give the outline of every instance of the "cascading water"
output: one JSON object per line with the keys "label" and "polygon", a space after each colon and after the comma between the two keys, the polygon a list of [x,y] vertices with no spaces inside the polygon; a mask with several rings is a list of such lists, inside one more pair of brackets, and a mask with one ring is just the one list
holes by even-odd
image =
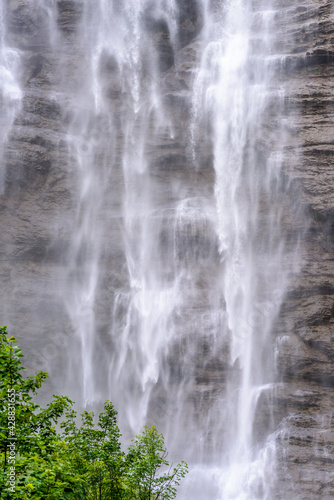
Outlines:
{"label": "cascading water", "polygon": [[[16,115],[20,108],[22,93],[18,82],[19,58],[19,52],[11,47],[7,46],[5,38],[5,8],[2,3],[0,6],[0,111],[0,162],[3,160],[4,145],[5,145]],[[6,171],[3,166],[0,170],[0,194],[3,194]]]}
{"label": "cascading water", "polygon": [[[197,122],[209,123],[209,132],[213,144],[215,173],[216,227],[220,258],[219,291],[224,308],[223,322],[219,326],[219,334],[228,340],[231,366],[235,366],[238,374],[231,373],[227,376],[226,389],[220,414],[225,429],[214,436],[215,446],[219,443],[214,463],[216,468],[201,473],[201,484],[206,475],[209,483],[216,482],[218,487],[211,497],[229,499],[258,498],[272,498],[274,485],[273,476],[275,453],[274,436],[268,435],[260,445],[256,437],[256,414],[261,396],[274,390],[275,376],[271,334],[274,322],[278,314],[287,280],[287,271],[284,267],[284,241],[281,228],[282,185],[278,187],[280,183],[280,166],[282,159],[282,136],[271,144],[272,152],[263,152],[262,144],[269,107],[274,101],[279,111],[282,94],[273,82],[275,61],[271,56],[275,12],[267,5],[257,10],[246,2],[235,0],[224,7],[219,16],[208,17],[211,27],[203,41],[202,60],[194,85],[194,120],[192,126],[192,140],[194,153],[199,134],[204,129]],[[201,486],[195,481],[195,488],[185,492],[185,498],[196,497]],[[207,483],[199,498],[206,498]],[[213,421],[220,420],[217,412]]]}
{"label": "cascading water", "polygon": [[[59,385],[66,381],[80,405],[95,405],[110,398],[118,409],[121,429],[126,440],[147,423],[154,424],[163,432],[172,457],[186,459],[191,470],[180,491],[178,499],[270,499],[274,497],[275,434],[271,419],[270,399],[276,384],[274,341],[271,336],[290,274],[281,220],[286,191],[281,173],[283,142],[281,115],[284,94],[276,81],[280,57],[275,52],[276,13],[269,3],[240,0],[195,2],[190,11],[185,0],[144,0],[71,2],[68,15],[78,20],[76,30],[71,30],[61,10],[67,3],[41,0],[37,4],[48,14],[48,52],[57,54],[57,92],[52,96],[62,112],[62,128],[56,132],[58,143],[66,144],[66,155],[59,145],[59,157],[65,160],[71,219],[55,223],[55,242],[65,228],[71,236],[56,267],[58,302],[67,312],[69,334],[73,332],[64,375],[59,377]],[[13,78],[17,55],[5,46],[1,23],[0,72],[6,103],[5,128],[11,128],[21,94]]]}
{"label": "cascading water", "polygon": [[[79,181],[81,186],[78,197],[77,229],[73,241],[68,268],[72,291],[68,306],[74,330],[80,333],[82,356],[81,366],[84,383],[84,400],[89,403],[97,398],[93,364],[96,324],[94,310],[99,292],[99,282],[105,269],[103,259],[110,258],[110,250],[103,247],[110,244],[107,232],[119,231],[119,239],[123,238],[124,252],[130,289],[121,290],[107,302],[107,307],[113,307],[111,338],[113,343],[120,334],[120,339],[109,359],[111,380],[118,378],[118,385],[122,387],[136,383],[143,387],[155,380],[158,374],[156,353],[161,346],[160,334],[165,335],[166,327],[158,326],[166,322],[166,298],[173,295],[171,287],[163,288],[152,264],[152,258],[157,258],[151,219],[152,211],[156,210],[151,200],[152,192],[146,154],[147,138],[161,129],[168,132],[169,124],[164,117],[160,93],[157,89],[158,67],[157,53],[150,46],[142,25],[143,12],[152,7],[148,2],[129,2],[120,8],[102,0],[85,11],[83,24],[88,42],[85,55],[86,65],[86,82],[71,101],[74,116],[69,127],[69,143],[71,156],[79,168]],[[172,1],[166,6],[155,5],[147,22],[155,23],[155,17],[164,19],[172,36],[175,31],[173,15],[175,7]],[[110,209],[114,202],[112,183],[122,174],[121,201],[114,215]],[[122,102],[112,107],[106,101],[106,92],[122,95]],[[106,88],[110,83],[102,73],[104,64],[111,73],[112,89]],[[140,397],[139,407],[143,406],[143,417],[136,425],[141,425],[145,417],[147,404]],[[135,353],[134,374],[128,369],[132,364],[129,359],[131,348]],[[135,406],[136,391],[130,392],[129,398]],[[121,315],[121,326],[116,322]],[[137,358],[142,350],[143,358]],[[116,204],[120,196],[118,192]],[[113,219],[117,227],[113,227]]]}
{"label": "cascading water", "polygon": [[[280,140],[276,141],[270,154],[261,145],[268,105],[274,101],[279,110],[280,92],[273,84],[273,63],[270,54],[275,13],[269,9],[254,9],[241,0],[218,6],[214,14],[206,4],[202,6],[204,24],[199,68],[193,79],[192,120],[188,134],[195,170],[197,163],[197,145],[205,127],[212,143],[215,174],[214,197],[189,194],[171,178],[162,191],[156,180],[151,151],[164,139],[171,148],[176,126],[165,104],[163,93],[159,87],[159,55],[156,47],[150,45],[150,36],[158,21],[165,27],[175,54],[179,42],[176,27],[178,11],[174,2],[153,6],[148,2],[126,2],[122,8],[103,0],[84,14],[86,80],[71,103],[75,111],[69,129],[69,144],[79,169],[80,187],[77,216],[69,267],[72,292],[67,308],[81,340],[84,401],[91,402],[107,392],[119,409],[124,430],[133,434],[147,421],[154,421],[157,402],[169,418],[159,420],[173,451],[188,449],[186,459],[197,465],[184,487],[180,497],[207,498],[208,492],[216,498],[270,498],[270,462],[274,461],[268,441],[257,447],[254,430],[254,420],[261,394],[272,391],[275,378],[270,333],[281,303],[287,276],[282,267],[284,247],[280,229]],[[107,361],[109,389],[97,389],[96,365],[100,351],[95,334],[99,318],[94,315],[104,271],[104,246],[108,241],[111,195],[108,186],[121,165],[123,174],[122,213],[119,220],[128,284],[115,293],[111,301],[110,353]],[[203,366],[224,352],[224,361],[230,368],[224,381],[225,392],[212,394],[206,409],[203,404],[210,394],[199,391],[196,371],[201,341],[209,344],[209,353],[204,354]],[[121,104],[106,103],[106,81],[101,69],[102,60],[112,69],[113,86],[109,91],[122,96]],[[212,273],[212,260],[216,262],[216,275],[201,289],[200,280]],[[201,487],[196,483],[195,474],[201,474]]]}

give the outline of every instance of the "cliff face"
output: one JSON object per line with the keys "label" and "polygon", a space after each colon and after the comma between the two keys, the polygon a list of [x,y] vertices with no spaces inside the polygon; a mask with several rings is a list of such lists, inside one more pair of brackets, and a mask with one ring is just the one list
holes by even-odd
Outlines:
{"label": "cliff face", "polygon": [[[334,387],[334,251],[333,124],[334,106],[332,82],[334,70],[334,9],[330,0],[300,0],[294,7],[289,0],[274,1],[278,27],[277,51],[287,54],[278,73],[285,92],[284,111],[288,124],[284,133],[284,176],[296,203],[285,207],[285,227],[288,243],[299,238],[300,270],[290,284],[273,334],[279,377],[283,383],[272,396],[270,406],[264,401],[259,411],[259,427],[268,425],[277,430],[277,468],[280,486],[277,498],[329,499],[334,497],[333,457],[334,453],[334,424],[333,409]],[[78,217],[78,174],[65,137],[74,114],[67,104],[73,95],[83,93],[87,61],[86,48],[78,44],[77,35],[84,9],[81,1],[59,0],[51,7],[37,1],[28,6],[25,0],[6,0],[7,43],[21,53],[21,72],[18,77],[24,92],[21,110],[14,123],[5,152],[6,174],[5,193],[0,199],[0,235],[1,317],[27,350],[30,364],[34,369],[61,367],[65,360],[64,352],[72,345],[70,319],[60,292],[73,277],[63,272],[71,243],[72,222]],[[192,1],[180,0],[178,22],[182,35],[178,43],[178,53],[174,53],[167,25],[147,15],[145,22],[158,55],[165,106],[174,119],[174,138],[163,136],[150,149],[150,166],[157,197],[165,196],[164,184],[173,178],[187,193],[212,197],[214,182],[211,144],[204,136],[198,147],[198,166],[194,170],[190,157],[186,154],[190,114],[190,91],[193,68],[198,62],[199,35],[203,21],[203,12]],[[127,284],[120,220],[121,197],[124,193],[124,181],[120,166],[122,152],[118,149],[103,154],[116,165],[112,181],[106,188],[110,193],[109,218],[109,240],[102,244],[105,283],[97,300],[98,338],[103,341],[111,316],[110,302]],[[207,394],[221,390],[228,367],[227,355],[221,359],[210,358],[210,345],[203,339],[195,355],[198,387],[202,389],[210,379]],[[116,109],[115,120],[126,112],[120,81],[113,61],[106,59],[100,70],[104,98],[109,106]],[[209,242],[209,260],[198,272],[198,294],[191,298],[199,318],[215,274],[214,262],[219,260],[217,249]],[[89,155],[90,141],[98,150],[99,142],[107,131],[102,120],[97,136],[92,135],[82,147]],[[200,232],[192,237],[197,242],[211,236]],[[205,364],[200,360],[203,354],[211,361]],[[175,380],[183,370],[175,368]]]}
{"label": "cliff face", "polygon": [[300,498],[330,498],[334,495],[333,468],[334,436],[333,430],[333,366],[334,305],[333,218],[334,195],[333,188],[333,91],[331,83],[333,71],[333,20],[334,10],[331,2],[310,2],[304,1],[293,7],[287,1],[282,7],[288,9],[289,23],[281,34],[282,40],[288,45],[290,54],[286,71],[288,101],[286,114],[293,119],[294,128],[288,133],[286,175],[296,187],[298,197],[306,212],[307,226],[301,242],[302,266],[298,279],[293,282],[281,312],[281,321],[277,328],[284,336],[279,347],[278,365],[286,383],[277,400],[286,412],[287,431],[281,435],[282,445],[281,459],[287,461],[281,475],[282,487],[286,487],[287,481],[291,477],[291,495]]}

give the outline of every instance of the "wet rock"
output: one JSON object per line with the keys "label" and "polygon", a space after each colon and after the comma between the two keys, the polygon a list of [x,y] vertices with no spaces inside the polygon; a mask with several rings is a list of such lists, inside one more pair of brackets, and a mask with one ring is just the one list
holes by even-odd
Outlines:
{"label": "wet rock", "polygon": [[78,28],[78,24],[81,19],[83,11],[83,6],[82,1],[61,0],[57,0],[57,9],[58,13],[57,22],[60,30],[66,34],[73,32]]}
{"label": "wet rock", "polygon": [[7,6],[6,15],[7,13],[7,35],[12,44],[22,49],[30,48],[35,50],[39,48],[42,49],[49,45],[50,40],[49,35],[49,17],[47,9],[43,7],[37,8],[33,8],[23,0],[6,0]]}
{"label": "wet rock", "polygon": [[197,36],[200,31],[203,22],[201,9],[199,4],[197,0],[193,1],[185,0],[177,0],[178,11],[180,28],[179,29],[181,46],[184,46],[188,44]]}

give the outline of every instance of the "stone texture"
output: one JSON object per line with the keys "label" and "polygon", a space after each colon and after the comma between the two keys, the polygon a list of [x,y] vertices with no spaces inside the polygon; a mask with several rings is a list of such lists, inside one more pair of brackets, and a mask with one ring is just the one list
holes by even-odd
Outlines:
{"label": "stone texture", "polygon": [[307,224],[304,224],[304,235],[300,250],[303,264],[298,278],[291,284],[277,324],[278,366],[284,382],[275,406],[279,411],[276,417],[282,428],[278,438],[280,443],[278,461],[280,489],[285,493],[278,494],[278,498],[315,499],[332,499],[334,489],[333,456],[334,435],[333,416],[334,381],[333,374],[334,297],[333,212],[334,203],[333,132],[333,89],[331,83],[334,68],[332,55],[334,10],[331,1],[307,2],[301,1],[291,7],[291,2],[277,2],[278,6],[286,8],[285,18],[289,21],[283,28],[277,43],[288,53],[282,78],[287,94],[287,114],[291,129],[287,131],[285,172],[298,193],[299,202],[304,208]]}

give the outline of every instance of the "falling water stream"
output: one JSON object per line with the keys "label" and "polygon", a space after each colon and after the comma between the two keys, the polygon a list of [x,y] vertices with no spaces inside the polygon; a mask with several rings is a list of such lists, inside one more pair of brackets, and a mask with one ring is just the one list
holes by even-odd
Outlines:
{"label": "falling water stream", "polygon": [[[6,33],[5,12],[5,8],[2,2],[0,6],[0,161],[3,160],[4,146],[8,138],[8,134],[13,124],[16,113],[19,111],[22,97],[22,93],[18,81],[19,59],[19,52],[7,46],[5,40]],[[6,172],[4,167],[0,169],[0,194],[4,193],[4,181]]]}
{"label": "falling water stream", "polygon": [[[186,459],[191,469],[179,493],[178,499],[208,500],[272,499],[275,486],[275,429],[271,426],[270,399],[277,381],[272,332],[288,282],[285,241],[281,223],[285,189],[281,173],[284,139],[281,126],[284,92],[277,77],[282,56],[276,52],[275,37],[278,16],[270,1],[231,0],[193,3],[198,12],[198,31],[189,53],[182,35],[184,2],[170,0],[83,1],[78,29],[67,46],[56,27],[57,1],[39,0],[38,5],[49,13],[49,51],[58,52],[60,89],[54,97],[63,111],[65,127],[61,139],[66,142],[69,190],[72,194],[73,218],[67,222],[72,238],[63,253],[57,299],[64,304],[73,334],[63,377],[84,406],[93,406],[108,398],[115,402],[125,440],[141,429],[144,424],[156,424],[164,434],[173,460]],[[18,55],[4,44],[3,9],[0,5],[0,96],[7,104],[1,123],[4,140],[19,107],[21,92],[15,80]],[[167,82],[181,77],[187,72],[187,83],[178,87]]]}

